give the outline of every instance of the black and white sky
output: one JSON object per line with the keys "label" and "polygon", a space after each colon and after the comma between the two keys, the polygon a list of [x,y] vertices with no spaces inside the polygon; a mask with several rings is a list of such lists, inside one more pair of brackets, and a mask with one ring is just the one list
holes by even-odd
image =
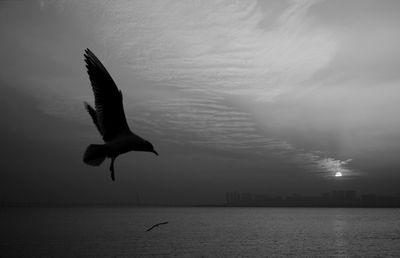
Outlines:
{"label": "black and white sky", "polygon": [[[233,190],[275,194],[305,193],[315,194],[336,189],[354,189],[362,192],[395,193],[400,181],[400,100],[400,2],[395,0],[297,1],[272,0],[268,1],[68,1],[0,1],[0,141],[1,196],[7,201],[71,202],[128,202],[136,200],[137,191],[145,202],[202,203],[222,202],[224,192]],[[124,94],[125,113],[132,130],[152,142],[161,156],[132,152],[119,157],[116,163],[116,183],[109,180],[108,163],[98,167],[89,167],[82,162],[83,152],[88,144],[102,141],[83,106],[83,101],[94,102],[83,60],[83,50],[89,47],[102,61]],[[337,171],[343,174],[340,178],[334,176]]]}

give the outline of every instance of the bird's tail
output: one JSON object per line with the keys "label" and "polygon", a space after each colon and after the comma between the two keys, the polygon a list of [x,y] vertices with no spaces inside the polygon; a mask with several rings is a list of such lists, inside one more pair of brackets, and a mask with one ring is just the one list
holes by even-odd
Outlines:
{"label": "bird's tail", "polygon": [[90,144],[87,148],[84,154],[83,161],[87,164],[93,166],[98,166],[104,161],[107,156],[107,151],[108,153],[107,147],[103,144]]}

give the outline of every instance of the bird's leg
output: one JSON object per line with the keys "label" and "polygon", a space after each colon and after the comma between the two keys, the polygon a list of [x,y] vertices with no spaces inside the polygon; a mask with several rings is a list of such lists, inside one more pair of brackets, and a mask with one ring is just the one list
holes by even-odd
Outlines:
{"label": "bird's leg", "polygon": [[114,162],[116,157],[112,157],[111,159],[110,168],[109,168],[111,172],[111,177],[112,181],[115,181],[114,166]]}

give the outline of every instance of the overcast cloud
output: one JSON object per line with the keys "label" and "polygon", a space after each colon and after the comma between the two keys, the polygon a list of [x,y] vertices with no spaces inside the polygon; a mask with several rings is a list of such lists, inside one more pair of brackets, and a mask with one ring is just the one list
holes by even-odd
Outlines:
{"label": "overcast cloud", "polygon": [[[136,191],[146,195],[148,201],[197,203],[222,201],[224,192],[233,190],[280,194],[296,192],[311,193],[347,188],[363,191],[395,192],[399,178],[400,122],[398,115],[400,91],[399,87],[400,65],[399,1],[207,1],[8,1],[0,2],[0,45],[1,61],[0,82],[2,127],[0,132],[5,146],[0,154],[7,159],[1,163],[5,199],[19,200],[70,201],[132,201]],[[158,158],[141,153],[130,153],[121,157],[116,164],[116,185],[110,182],[106,164],[98,168],[87,167],[81,160],[83,151],[88,144],[101,141],[82,105],[83,101],[94,102],[83,61],[83,49],[90,48],[102,61],[124,94],[125,113],[132,130],[153,142],[160,154]],[[334,178],[335,172],[341,172],[344,177]]]}

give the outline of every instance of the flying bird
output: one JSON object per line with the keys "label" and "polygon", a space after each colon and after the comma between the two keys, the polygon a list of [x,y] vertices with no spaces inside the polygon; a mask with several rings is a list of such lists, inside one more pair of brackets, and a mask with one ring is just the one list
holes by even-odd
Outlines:
{"label": "flying bird", "polygon": [[109,73],[97,57],[87,48],[84,55],[86,66],[94,95],[95,101],[95,108],[84,102],[85,107],[91,117],[93,122],[104,140],[104,144],[90,144],[87,148],[84,154],[83,161],[87,164],[93,166],[98,166],[107,158],[111,159],[110,167],[111,175],[111,179],[115,182],[114,167],[114,161],[120,155],[132,151],[140,151],[151,152],[158,156],[158,154],[154,149],[153,145],[148,141],[133,133],[128,126],[124,112],[122,92],[117,87]]}
{"label": "flying bird", "polygon": [[158,223],[154,225],[145,231],[147,231],[147,232],[155,228],[155,227],[159,227],[157,226],[168,224],[168,222],[161,222],[163,223]]}

